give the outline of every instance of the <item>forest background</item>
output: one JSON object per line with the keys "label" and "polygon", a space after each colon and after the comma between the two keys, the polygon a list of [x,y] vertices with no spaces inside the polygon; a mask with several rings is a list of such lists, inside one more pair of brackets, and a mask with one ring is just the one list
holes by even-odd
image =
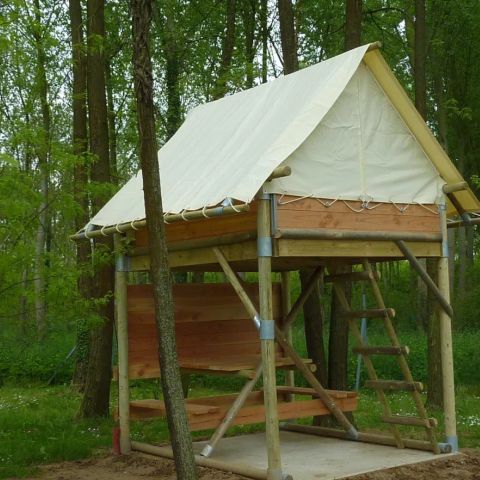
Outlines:
{"label": "forest background", "polygon": [[[67,395],[70,419],[78,409],[88,372],[88,358],[93,335],[104,333],[112,296],[107,284],[100,285],[99,274],[111,257],[101,247],[92,258],[68,238],[139,169],[135,100],[133,87],[131,17],[128,1],[12,0],[0,3],[0,229],[0,413],[20,395],[27,403],[50,390],[37,390],[49,384],[55,395]],[[157,137],[160,146],[172,136],[192,107],[259,84],[339,54],[345,49],[346,2],[331,0],[192,0],[166,0],[155,4],[151,52],[154,72]],[[474,188],[479,188],[480,98],[480,4],[475,0],[366,0],[361,7],[361,43],[381,41],[383,55],[416,105],[424,105],[422,115],[465,178]],[[473,398],[478,398],[480,381],[480,268],[477,230],[473,227],[450,231],[452,300],[455,312],[454,331],[457,383]],[[410,361],[417,380],[426,380],[428,311],[425,292],[404,262],[391,262],[380,267],[387,304],[396,308],[399,336],[411,349]],[[94,112],[93,89],[87,101],[87,83],[98,85],[98,79],[86,76],[83,87],[75,83],[73,73],[89,50],[102,60],[95,72],[105,86],[105,135],[99,139],[100,128],[85,122],[84,145],[74,140],[73,111],[80,105]],[[235,382],[194,377],[191,381],[192,388],[230,390],[235,388]],[[322,298],[324,343],[327,351],[329,342],[330,292],[325,288]],[[293,41],[288,45],[280,27],[282,15],[293,16]],[[348,387],[354,386],[356,356],[348,356]],[[294,334],[298,350],[306,350],[303,329],[299,323]],[[46,452],[34,456],[36,462],[70,455]],[[467,412],[463,418],[480,431],[480,418]],[[393,366],[387,362],[379,368],[386,377],[394,378]],[[94,25],[100,7],[104,15],[104,25]],[[106,351],[108,367],[115,348]],[[176,281],[191,281],[192,277],[177,277]],[[294,280],[296,293],[300,289],[299,280]],[[358,302],[362,292],[353,290]],[[419,71],[424,82],[419,89]],[[369,336],[378,334],[369,326]]]}

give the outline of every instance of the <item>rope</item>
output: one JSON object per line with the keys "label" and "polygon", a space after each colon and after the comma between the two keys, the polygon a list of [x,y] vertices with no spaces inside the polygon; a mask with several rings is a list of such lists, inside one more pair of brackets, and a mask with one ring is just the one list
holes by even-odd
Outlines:
{"label": "rope", "polygon": [[417,202],[416,204],[420,206],[426,210],[436,215],[439,215],[439,211],[438,210],[436,211],[433,210],[428,207],[427,206]]}
{"label": "rope", "polygon": [[361,213],[364,209],[365,211],[365,204],[362,204],[361,208],[360,209],[356,209],[351,206],[344,200],[341,201],[352,211],[356,213]]}
{"label": "rope", "polygon": [[102,236],[108,236],[105,232],[104,234],[104,230],[106,227],[106,225],[105,225],[101,227],[100,232]]}
{"label": "rope", "polygon": [[135,220],[132,220],[130,224],[131,228],[134,230],[139,230],[139,228],[136,228],[134,225]]}
{"label": "rope", "polygon": [[292,203],[308,198],[312,198],[313,196],[313,194],[301,197],[296,197],[293,199],[292,199],[285,202],[280,201],[284,198],[285,194],[282,194],[277,203],[277,205],[284,205]]}
{"label": "rope", "polygon": [[119,226],[118,222],[115,226],[115,230],[119,233],[123,233],[122,232],[119,228]]}
{"label": "rope", "polygon": [[409,208],[410,204],[406,204],[402,207],[403,206],[398,206],[395,202],[391,201],[391,202],[400,213],[405,213],[408,208]]}
{"label": "rope", "polygon": [[333,200],[330,202],[324,202],[319,198],[315,198],[318,202],[322,204],[325,208],[329,208],[330,207],[335,203],[338,201],[338,196],[337,198]]}

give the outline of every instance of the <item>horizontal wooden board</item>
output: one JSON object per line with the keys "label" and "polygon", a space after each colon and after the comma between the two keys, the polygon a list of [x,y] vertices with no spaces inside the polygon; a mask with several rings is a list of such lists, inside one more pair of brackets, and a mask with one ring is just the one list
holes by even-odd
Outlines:
{"label": "horizontal wooden board", "polygon": [[[204,218],[196,220],[186,221],[180,221],[165,225],[167,243],[170,244],[187,240],[208,238],[231,234],[256,232],[257,218],[257,206],[255,201],[248,212],[210,218]],[[135,246],[138,247],[148,246],[148,230],[144,228],[135,232]]]}
{"label": "horizontal wooden board", "polygon": [[[246,370],[255,368],[261,353],[260,342],[257,330],[230,284],[203,284],[176,284],[173,288],[175,325],[178,357],[181,367],[191,370],[208,370],[209,364],[217,366],[213,370],[224,372]],[[129,378],[154,378],[159,376],[157,329],[155,323],[152,285],[128,285],[127,296],[129,347]],[[273,317],[280,325],[282,316],[281,287],[280,283],[273,283]],[[246,284],[245,288],[253,302],[258,305],[258,284]],[[281,350],[277,347],[277,354],[281,357]]]}
{"label": "horizontal wooden board", "polygon": [[[317,240],[311,239],[305,240],[279,239],[276,243],[276,251],[279,256],[292,257],[343,258],[352,258],[356,259],[367,258],[396,258],[400,259],[404,258],[394,241],[335,240]],[[416,257],[437,257],[441,256],[441,242],[405,242],[409,248]]]}
{"label": "horizontal wooden board", "polygon": [[[315,198],[307,198],[284,204],[277,204],[277,229],[325,229],[359,231],[374,231],[379,232],[386,231],[440,233],[440,219],[435,205],[410,205],[402,212],[392,203],[374,204],[376,208],[357,211],[361,209],[361,202],[349,201],[345,203],[339,200],[329,207],[326,207]],[[283,197],[280,202],[288,202],[296,197]],[[323,200],[324,204],[332,200]]]}
{"label": "horizontal wooden board", "polygon": [[[191,431],[217,428],[236,397],[235,395],[222,395],[222,396],[188,399],[186,403],[187,414]],[[330,413],[324,404],[320,399],[313,399],[297,400],[290,402],[285,401],[285,395],[279,391],[277,408],[279,420],[325,415]],[[263,392],[252,392],[231,425],[259,423],[265,422],[265,411],[263,403]],[[143,400],[130,403],[130,419],[145,419],[165,416],[165,408],[162,401],[157,400]],[[354,411],[357,407],[357,395],[352,392],[331,392],[335,403],[343,412]]]}

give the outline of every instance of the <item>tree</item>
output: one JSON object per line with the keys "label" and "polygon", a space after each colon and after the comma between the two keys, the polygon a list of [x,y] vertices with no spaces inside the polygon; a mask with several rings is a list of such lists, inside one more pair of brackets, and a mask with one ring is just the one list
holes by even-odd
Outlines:
{"label": "tree", "polygon": [[[88,146],[87,136],[86,75],[86,63],[84,41],[81,0],[69,0],[70,25],[72,48],[72,71],[73,75],[72,92],[73,128],[72,132],[73,146],[73,152],[75,156],[73,195],[78,207],[77,213],[75,217],[75,229],[78,231],[88,223],[88,198],[86,193],[88,181],[87,152]],[[88,356],[89,330],[86,320],[81,312],[77,324],[77,352],[73,382],[83,391],[86,375],[86,369]],[[79,242],[76,246],[76,261],[79,274],[77,282],[78,293],[81,299],[89,299],[92,294],[91,276],[90,272],[85,271],[90,254],[90,242]]]}
{"label": "tree", "polygon": [[159,341],[159,359],[161,371],[161,379],[172,446],[174,452],[177,477],[182,480],[197,479],[197,473],[185,407],[176,348],[172,291],[172,281],[168,261],[168,256],[163,218],[159,164],[157,158],[157,150],[154,112],[152,66],[150,56],[150,30],[152,11],[152,0],[132,0],[133,40],[134,49],[133,62],[139,136],[146,219],[149,227],[149,244],[151,263],[150,271],[153,288],[156,322]]}
{"label": "tree", "polygon": [[223,97],[227,92],[227,84],[229,71],[233,55],[235,43],[236,19],[236,0],[227,0],[226,21],[225,31],[222,43],[222,52],[219,70],[215,88],[213,94],[213,99],[215,100]]}
{"label": "tree", "polygon": [[[99,304],[99,313],[100,321],[90,330],[89,354],[84,393],[79,414],[84,417],[105,416],[109,415],[109,405],[111,374],[111,364],[114,314],[112,293],[114,288],[114,273],[111,256],[113,245],[110,237],[96,240],[94,256],[96,264],[93,289],[93,293]],[[92,197],[93,210],[98,211],[108,199],[110,192],[104,188],[111,181],[110,166],[108,120],[105,83],[104,46],[104,0],[87,0],[87,86],[89,130],[90,138],[90,150],[94,158],[91,173],[91,179],[99,190]]]}
{"label": "tree", "polygon": [[288,74],[298,70],[297,40],[296,36],[294,14],[293,8],[291,0],[278,0],[281,45],[282,49],[284,74]]}
{"label": "tree", "polygon": [[346,0],[346,15],[345,38],[345,50],[347,51],[361,45],[362,16],[362,0]]}

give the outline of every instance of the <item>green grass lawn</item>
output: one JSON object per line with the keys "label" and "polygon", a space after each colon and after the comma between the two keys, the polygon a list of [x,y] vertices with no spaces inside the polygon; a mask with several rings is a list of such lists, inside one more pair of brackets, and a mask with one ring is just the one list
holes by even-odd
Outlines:
{"label": "green grass lawn", "polygon": [[[75,419],[80,399],[79,395],[68,386],[45,387],[32,385],[19,387],[8,385],[0,389],[0,478],[29,475],[34,473],[36,465],[47,463],[85,458],[94,455],[111,446],[113,421],[109,419],[100,419],[88,421]],[[457,397],[458,424],[461,447],[480,447],[480,386],[459,387]],[[380,410],[377,406],[375,396],[370,393],[362,392],[355,418],[360,430],[375,430],[386,429],[377,420]],[[138,441],[157,442],[167,440],[168,434],[165,421],[158,420],[154,421],[132,423],[132,438]],[[411,400],[407,394],[394,394],[392,400],[393,409],[398,413],[408,414],[413,412]],[[151,396],[154,385],[150,384],[138,384],[132,390],[133,397]],[[220,390],[210,387],[193,386],[191,392],[191,396],[217,395]],[[231,433],[252,431],[262,427],[256,426],[234,428]],[[442,419],[434,412],[435,417]]]}

